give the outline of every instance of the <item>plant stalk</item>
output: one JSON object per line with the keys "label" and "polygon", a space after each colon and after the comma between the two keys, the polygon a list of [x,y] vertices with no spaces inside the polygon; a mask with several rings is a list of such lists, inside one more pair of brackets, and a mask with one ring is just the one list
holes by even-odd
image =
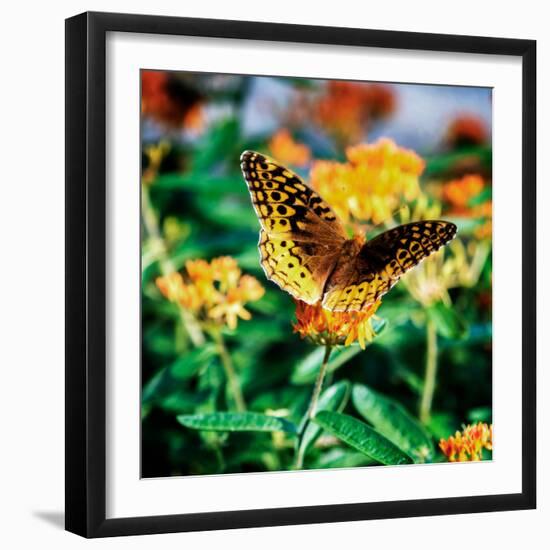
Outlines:
{"label": "plant stalk", "polygon": [[232,360],[226,346],[220,329],[216,328],[210,332],[216,344],[218,353],[220,357],[228,383],[228,387],[234,402],[236,410],[240,412],[246,411],[246,406],[237,373],[234,368]]}
{"label": "plant stalk", "polygon": [[333,345],[327,344],[325,348],[325,354],[316,379],[312,395],[303,425],[299,435],[297,446],[297,451],[295,465],[295,469],[300,469],[303,467],[303,463],[305,451],[302,444],[304,435],[309,424],[315,415],[318,402],[322,389],[327,370],[329,360]]}
{"label": "plant stalk", "polygon": [[[175,267],[170,259],[163,239],[160,232],[157,216],[151,204],[148,187],[142,183],[141,203],[143,223],[145,230],[157,253],[159,261],[161,273],[164,275],[168,275],[176,271]],[[190,312],[179,306],[178,307],[182,323],[195,347],[199,347],[205,343],[204,335],[199,324]]]}
{"label": "plant stalk", "polygon": [[431,409],[436,384],[437,368],[437,357],[438,353],[437,346],[437,331],[435,323],[428,317],[426,325],[426,343],[427,347],[426,358],[426,364],[423,388],[420,405],[419,416],[422,423],[426,424],[430,421]]}
{"label": "plant stalk", "polygon": [[[328,343],[325,348],[325,352],[323,360],[318,373],[313,392],[310,402],[308,410],[307,415],[308,420],[311,420],[315,416],[317,404],[319,399],[327,369],[329,358],[332,350],[332,346]],[[304,429],[305,432],[305,426]]]}

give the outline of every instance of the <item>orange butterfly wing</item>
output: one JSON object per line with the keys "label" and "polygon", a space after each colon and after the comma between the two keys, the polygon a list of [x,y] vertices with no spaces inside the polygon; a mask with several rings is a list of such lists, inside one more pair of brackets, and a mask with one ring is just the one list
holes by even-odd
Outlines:
{"label": "orange butterfly wing", "polygon": [[295,297],[311,304],[318,302],[322,297],[325,284],[339,257],[346,238],[343,227],[330,207],[294,173],[268,157],[254,151],[245,151],[241,157],[241,168],[252,198],[253,205],[261,225],[259,246],[261,257],[261,264],[268,278]]}
{"label": "orange butterfly wing", "polygon": [[435,220],[415,222],[399,226],[384,232],[362,246],[357,252],[356,256],[348,262],[339,264],[328,281],[323,298],[323,307],[333,311],[364,311],[374,304],[395,285],[402,275],[446,244],[456,236],[457,227],[451,222]]}

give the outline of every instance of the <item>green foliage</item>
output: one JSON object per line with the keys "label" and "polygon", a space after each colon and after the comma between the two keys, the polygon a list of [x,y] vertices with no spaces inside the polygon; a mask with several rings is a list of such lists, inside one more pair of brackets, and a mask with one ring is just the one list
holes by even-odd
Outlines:
{"label": "green foliage", "polygon": [[490,147],[483,146],[479,147],[474,147],[462,148],[458,150],[429,157],[427,159],[426,167],[424,171],[424,177],[429,177],[447,175],[453,173],[457,166],[466,165],[474,166],[486,169],[490,169],[492,161],[492,150]]}
{"label": "green foliage", "polygon": [[[348,381],[342,381],[326,389],[321,395],[316,408],[318,412],[326,410],[329,411],[341,411],[345,406],[349,398],[351,387]],[[318,424],[312,423],[308,423],[305,429],[300,445],[299,452],[305,454],[321,434],[322,430]],[[305,424],[306,420],[304,417],[302,426]]]}
{"label": "green foliage", "polygon": [[356,452],[340,447],[335,447],[320,455],[317,460],[311,463],[311,467],[315,469],[332,468],[350,468],[355,467],[370,466],[378,464],[377,461],[360,452]]}
{"label": "green foliage", "polygon": [[[309,384],[313,383],[316,377],[324,355],[325,351],[323,347],[317,347],[316,349],[297,363],[292,374],[291,382],[297,384]],[[331,373],[346,363],[359,353],[362,349],[357,345],[347,347],[341,347],[333,350],[328,365],[327,372]]]}
{"label": "green foliage", "polygon": [[351,416],[329,411],[321,411],[315,416],[314,420],[318,425],[327,430],[349,445],[382,464],[391,465],[408,464],[412,462],[411,458],[390,441],[366,424]]}
{"label": "green foliage", "polygon": [[468,327],[455,310],[441,302],[436,302],[427,309],[427,314],[429,318],[435,325],[438,333],[448,339],[462,339],[466,337],[468,333]]}
{"label": "green foliage", "polygon": [[287,432],[292,434],[296,433],[296,426],[292,423],[282,418],[255,413],[248,412],[242,413],[231,413],[222,412],[217,413],[190,415],[178,415],[177,420],[184,426],[194,429],[208,431],[224,431],[233,432],[254,431],[267,432],[280,431]]}
{"label": "green foliage", "polygon": [[432,459],[434,451],[431,439],[419,422],[408,413],[403,406],[391,399],[385,397],[364,385],[355,383],[352,393],[353,404],[359,413],[369,422],[373,425],[375,429],[416,460],[421,462]]}

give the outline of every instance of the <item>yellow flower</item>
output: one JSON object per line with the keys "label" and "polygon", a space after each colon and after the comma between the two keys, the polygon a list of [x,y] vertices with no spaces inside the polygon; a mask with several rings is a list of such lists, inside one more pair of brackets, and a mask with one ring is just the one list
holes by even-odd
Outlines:
{"label": "yellow flower", "polygon": [[241,276],[241,271],[235,259],[228,256],[221,257],[215,258],[211,261],[212,278],[220,283],[220,289],[222,292],[226,292],[237,285]]}
{"label": "yellow flower", "polygon": [[241,303],[239,294],[232,289],[228,294],[225,300],[212,308],[208,313],[209,317],[215,320],[225,322],[230,329],[234,330],[237,326],[237,319],[250,320],[251,316],[250,312],[245,309]]}
{"label": "yellow flower", "polygon": [[235,259],[230,257],[218,257],[209,262],[201,259],[187,261],[185,265],[186,277],[179,273],[173,273],[157,278],[156,283],[163,296],[187,310],[193,313],[196,318],[205,323],[227,324],[230,329],[236,329],[239,318],[250,321],[251,315],[243,306],[248,302],[256,301],[261,298],[265,291],[261,284],[253,277],[249,275],[243,275]]}
{"label": "yellow flower", "polygon": [[447,439],[441,439],[439,443],[440,448],[450,462],[478,461],[482,459],[482,449],[492,450],[492,425],[488,425],[480,422],[475,425],[469,425],[464,428],[462,432],[458,431]]}
{"label": "yellow flower", "polygon": [[198,311],[202,304],[202,300],[196,287],[192,285],[185,284],[181,274],[174,272],[156,279],[156,283],[163,296],[172,302],[180,305],[186,309],[193,311]]}
{"label": "yellow flower", "polygon": [[257,300],[261,298],[265,292],[264,288],[261,285],[255,278],[249,275],[245,275],[236,279],[235,286],[230,287],[224,300],[219,303],[210,310],[208,314],[210,318],[217,320],[225,320],[228,327],[233,330],[237,327],[237,319],[250,320],[252,315],[243,306],[244,303]]}
{"label": "yellow flower", "polygon": [[185,265],[187,274],[191,280],[195,283],[200,281],[211,282],[214,280],[214,276],[212,266],[206,261],[202,259],[192,260],[187,261]]}
{"label": "yellow flower", "polygon": [[287,129],[279,129],[272,137],[268,145],[270,151],[273,157],[278,159],[279,162],[286,165],[304,166],[307,165],[311,157],[311,151],[305,144],[301,144],[295,141],[290,133]]}
{"label": "yellow flower", "polygon": [[371,324],[371,319],[380,305],[380,300],[371,306],[367,311],[355,312],[334,312],[324,309],[320,302],[311,306],[300,300],[295,300],[296,306],[296,322],[293,326],[295,332],[299,333],[302,338],[307,337],[318,345],[336,345],[341,344],[348,346],[357,341],[362,349],[365,349],[367,341],[371,342],[375,335],[374,329]]}
{"label": "yellow flower", "polygon": [[248,275],[244,275],[240,278],[238,287],[240,294],[244,301],[255,301],[261,298],[265,292],[264,288],[262,286],[257,279],[252,276]]}
{"label": "yellow flower", "polygon": [[332,207],[344,223],[364,222],[381,223],[391,218],[392,214],[403,202],[415,199],[420,194],[419,177],[425,166],[424,161],[413,151],[398,147],[391,139],[381,139],[373,144],[362,144],[346,149],[347,162],[318,161],[313,164],[310,175],[311,184]]}

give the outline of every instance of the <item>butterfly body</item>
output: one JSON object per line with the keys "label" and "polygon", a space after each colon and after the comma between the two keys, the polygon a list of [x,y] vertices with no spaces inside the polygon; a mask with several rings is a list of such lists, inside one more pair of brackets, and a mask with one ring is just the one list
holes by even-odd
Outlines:
{"label": "butterfly body", "polygon": [[295,174],[264,155],[246,150],[241,157],[241,168],[252,198],[252,202],[261,225],[259,245],[262,266],[267,277],[296,298],[310,304],[322,301],[323,307],[332,311],[359,311],[368,309],[390,290],[403,274],[452,239],[456,233],[456,226],[448,221],[431,220],[402,225],[384,232],[367,242],[360,236],[349,239],[342,224],[327,203]]}

